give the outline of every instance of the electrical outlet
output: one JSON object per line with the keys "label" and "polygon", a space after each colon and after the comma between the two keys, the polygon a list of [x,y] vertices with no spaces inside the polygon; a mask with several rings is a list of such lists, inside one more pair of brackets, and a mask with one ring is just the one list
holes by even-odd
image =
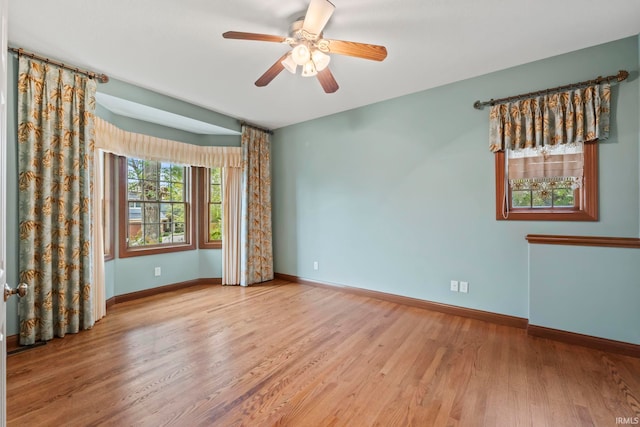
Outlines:
{"label": "electrical outlet", "polygon": [[314,261],[313,264],[313,268],[314,270],[318,270],[319,269],[319,265],[318,261]]}
{"label": "electrical outlet", "polygon": [[450,290],[453,292],[458,292],[459,290],[459,284],[457,280],[451,280],[450,285]]}
{"label": "electrical outlet", "polygon": [[155,277],[157,277],[161,276],[161,267],[155,267],[154,272]]}
{"label": "electrical outlet", "polygon": [[460,281],[459,286],[459,292],[464,293],[468,293],[468,282],[464,281]]}

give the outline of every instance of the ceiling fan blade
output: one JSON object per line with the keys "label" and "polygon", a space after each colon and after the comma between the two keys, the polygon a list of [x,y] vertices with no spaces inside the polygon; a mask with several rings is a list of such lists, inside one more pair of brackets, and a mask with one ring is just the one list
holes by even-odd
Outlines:
{"label": "ceiling fan blade", "polygon": [[309,33],[319,36],[335,10],[335,6],[328,0],[311,0],[305,16],[302,28]]}
{"label": "ceiling fan blade", "polygon": [[229,39],[251,40],[256,41],[281,42],[286,41],[286,37],[271,35],[254,33],[240,32],[232,31],[228,31],[223,33],[223,37]]}
{"label": "ceiling fan blade", "polygon": [[339,87],[334,77],[328,67],[317,73],[317,78],[326,93],[333,93],[337,91]]}
{"label": "ceiling fan blade", "polygon": [[338,54],[362,58],[371,60],[380,61],[384,60],[387,55],[387,49],[383,46],[355,42],[336,40],[325,40],[328,46],[328,52]]}
{"label": "ceiling fan blade", "polygon": [[281,62],[288,56],[288,51],[274,63],[254,84],[259,87],[263,87],[267,85],[283,70],[284,70],[284,66]]}

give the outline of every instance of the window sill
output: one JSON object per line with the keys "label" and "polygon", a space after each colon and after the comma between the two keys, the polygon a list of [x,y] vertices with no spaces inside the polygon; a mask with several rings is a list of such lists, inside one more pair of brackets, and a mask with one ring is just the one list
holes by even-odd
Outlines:
{"label": "window sill", "polygon": [[199,247],[199,249],[222,249],[222,242],[220,241],[216,242],[200,242]]}
{"label": "window sill", "polygon": [[569,209],[565,210],[539,209],[527,209],[523,210],[517,209],[512,209],[506,219],[501,212],[496,212],[496,220],[508,221],[512,220],[535,221],[598,221],[597,213],[595,216],[586,211]]}
{"label": "window sill", "polygon": [[184,245],[162,246],[149,246],[138,248],[123,248],[121,247],[120,251],[119,258],[125,258],[141,256],[153,255],[184,251],[195,250],[196,248],[194,244],[182,244]]}

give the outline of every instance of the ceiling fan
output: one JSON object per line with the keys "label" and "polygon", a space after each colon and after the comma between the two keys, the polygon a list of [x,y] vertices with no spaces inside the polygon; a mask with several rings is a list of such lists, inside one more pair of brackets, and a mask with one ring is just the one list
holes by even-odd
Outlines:
{"label": "ceiling fan", "polygon": [[307,77],[316,76],[322,87],[326,93],[335,93],[339,87],[333,75],[328,67],[331,53],[378,61],[384,60],[388,53],[384,46],[329,39],[324,39],[322,31],[335,10],[335,6],[329,0],[311,0],[305,16],[298,19],[291,26],[289,36],[285,37],[273,35],[230,31],[224,33],[223,38],[284,43],[293,48],[281,57],[255,82],[256,86],[262,87],[268,85],[284,68],[295,74],[299,64],[302,68],[301,75]]}

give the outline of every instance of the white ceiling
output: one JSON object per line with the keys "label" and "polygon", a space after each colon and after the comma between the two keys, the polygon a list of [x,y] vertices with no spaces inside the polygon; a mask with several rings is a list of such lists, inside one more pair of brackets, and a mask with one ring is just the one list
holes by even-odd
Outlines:
{"label": "white ceiling", "polygon": [[254,87],[254,81],[288,49],[284,44],[223,39],[221,34],[227,30],[285,35],[291,22],[306,11],[307,0],[108,0],[21,0],[9,2],[9,44],[74,65],[105,73],[114,78],[195,104],[229,116],[274,129],[517,65],[622,38],[640,33],[640,0],[333,0],[336,10],[324,32],[326,38],[385,45],[389,56],[382,63],[333,54],[330,67],[341,88],[334,94],[325,94],[316,79],[292,75],[284,71],[265,88]]}

